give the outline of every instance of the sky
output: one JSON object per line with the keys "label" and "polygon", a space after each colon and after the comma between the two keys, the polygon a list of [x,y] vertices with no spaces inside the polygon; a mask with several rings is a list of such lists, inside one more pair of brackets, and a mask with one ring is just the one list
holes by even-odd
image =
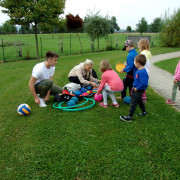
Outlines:
{"label": "sky", "polygon": [[[134,28],[135,30],[136,26],[143,16],[150,25],[156,17],[164,17],[165,11],[169,11],[169,14],[171,14],[180,7],[180,0],[66,0],[65,9],[65,14],[71,13],[71,14],[75,15],[77,14],[82,18],[91,13],[96,14],[99,10],[99,14],[105,17],[106,16],[110,17],[115,16],[120,29],[126,29],[128,25],[129,26],[131,26],[133,30]],[[2,25],[5,21],[9,19],[9,17],[1,12],[2,8],[0,6],[0,25]]]}

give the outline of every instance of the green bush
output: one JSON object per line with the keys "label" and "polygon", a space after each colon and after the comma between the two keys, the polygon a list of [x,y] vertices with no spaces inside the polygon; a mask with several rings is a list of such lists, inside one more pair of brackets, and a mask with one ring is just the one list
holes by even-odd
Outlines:
{"label": "green bush", "polygon": [[160,45],[162,46],[171,47],[180,47],[180,9],[176,10],[178,11],[174,11],[174,14],[168,18],[166,14],[165,17],[163,21],[163,27],[159,37],[160,41]]}

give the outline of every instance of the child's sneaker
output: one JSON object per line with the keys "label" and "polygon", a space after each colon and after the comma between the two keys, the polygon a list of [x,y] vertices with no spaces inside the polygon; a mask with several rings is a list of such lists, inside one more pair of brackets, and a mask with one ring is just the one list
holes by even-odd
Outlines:
{"label": "child's sneaker", "polygon": [[129,116],[120,116],[120,119],[124,121],[131,122],[132,121],[132,117],[128,115]]}
{"label": "child's sneaker", "polygon": [[117,102],[116,104],[112,103],[110,105],[115,107],[118,108],[119,106],[119,104]]}
{"label": "child's sneaker", "polygon": [[40,98],[39,97],[40,102],[39,106],[42,107],[46,107],[48,105],[46,105],[44,100]]}
{"label": "child's sneaker", "polygon": [[99,105],[105,108],[108,108],[108,105],[104,105],[104,103],[102,101]]}
{"label": "child's sneaker", "polygon": [[138,114],[135,115],[138,116],[148,116],[148,113],[146,112],[142,112]]}
{"label": "child's sneaker", "polygon": [[166,104],[171,105],[176,105],[176,102],[174,102],[170,99],[166,101]]}

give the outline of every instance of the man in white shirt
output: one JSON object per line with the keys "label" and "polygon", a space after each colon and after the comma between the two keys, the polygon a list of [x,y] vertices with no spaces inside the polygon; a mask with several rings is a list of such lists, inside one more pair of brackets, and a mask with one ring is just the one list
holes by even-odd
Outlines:
{"label": "man in white shirt", "polygon": [[49,51],[46,54],[46,59],[44,62],[36,64],[33,69],[31,79],[30,77],[29,85],[28,83],[31,93],[32,91],[33,97],[34,95],[35,103],[37,104],[41,107],[46,107],[45,101],[48,101],[49,99],[50,93],[51,95],[55,95],[58,93],[62,92],[63,89],[60,87],[54,84],[53,83],[53,77],[55,70],[55,65],[57,64],[57,60],[59,57],[56,53]]}

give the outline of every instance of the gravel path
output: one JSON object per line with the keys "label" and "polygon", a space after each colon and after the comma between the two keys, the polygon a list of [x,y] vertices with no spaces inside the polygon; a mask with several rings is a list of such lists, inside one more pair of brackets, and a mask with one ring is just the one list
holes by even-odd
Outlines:
{"label": "gravel path", "polygon": [[[167,100],[167,99],[171,99],[172,93],[173,79],[173,75],[166,71],[161,69],[154,65],[155,62],[159,62],[160,61],[169,59],[173,58],[180,57],[180,51],[178,52],[169,53],[157,55],[152,56],[151,61],[150,73],[149,80],[149,85],[157,92]],[[177,105],[175,106],[180,112],[180,92],[178,89],[177,92],[176,101]]]}

